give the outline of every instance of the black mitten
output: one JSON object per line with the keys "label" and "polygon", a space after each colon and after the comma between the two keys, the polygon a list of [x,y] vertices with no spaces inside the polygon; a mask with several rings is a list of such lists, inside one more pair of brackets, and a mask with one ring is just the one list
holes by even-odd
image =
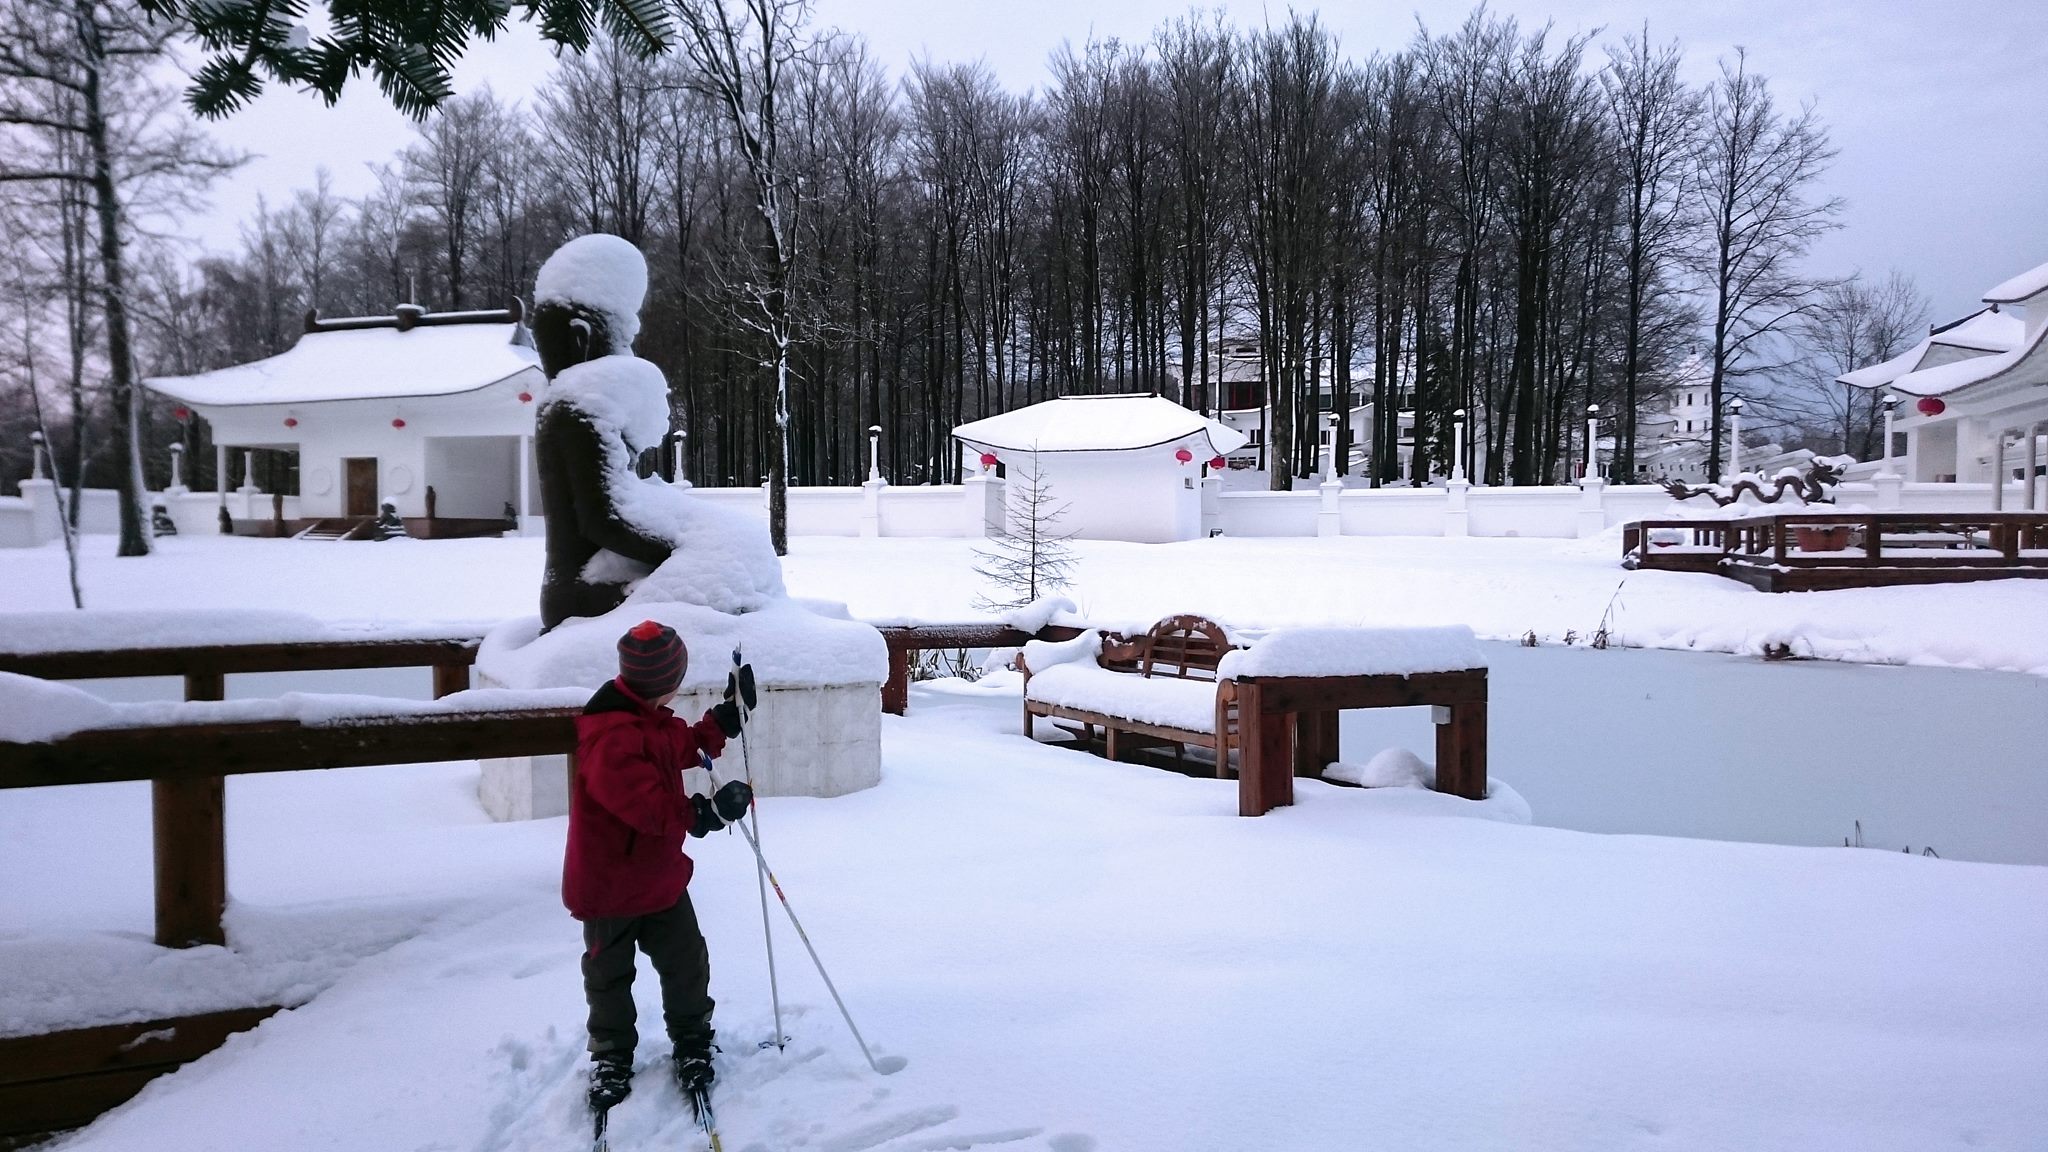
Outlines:
{"label": "black mitten", "polygon": [[739,736],[742,730],[742,715],[738,707],[729,699],[714,706],[710,711],[710,715],[724,735],[729,739]]}
{"label": "black mitten", "polygon": [[728,701],[739,700],[749,712],[755,709],[757,701],[757,695],[754,674],[750,664],[743,664],[729,674],[724,699]]}
{"label": "black mitten", "polygon": [[736,822],[745,815],[752,801],[753,791],[745,781],[733,780],[721,786],[713,796],[713,804],[718,815],[726,822]]}
{"label": "black mitten", "polygon": [[725,821],[721,819],[710,798],[702,796],[694,796],[691,801],[693,812],[693,820],[688,834],[699,838],[722,829],[725,825]]}

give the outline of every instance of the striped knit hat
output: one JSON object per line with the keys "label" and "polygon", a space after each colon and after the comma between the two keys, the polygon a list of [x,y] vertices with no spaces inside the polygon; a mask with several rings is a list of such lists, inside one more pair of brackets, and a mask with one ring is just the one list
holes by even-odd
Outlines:
{"label": "striped knit hat", "polygon": [[638,624],[621,637],[618,643],[620,678],[624,686],[642,700],[654,701],[676,690],[687,668],[688,656],[684,643],[673,629],[650,619]]}

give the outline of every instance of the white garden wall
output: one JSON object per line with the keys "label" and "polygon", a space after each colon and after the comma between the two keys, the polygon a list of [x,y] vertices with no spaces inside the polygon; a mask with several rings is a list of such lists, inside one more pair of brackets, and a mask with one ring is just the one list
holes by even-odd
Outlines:
{"label": "white garden wall", "polygon": [[[1314,486],[1286,492],[1217,490],[1212,477],[1189,506],[1202,509],[1203,526],[1233,537],[1308,537],[1323,532],[1359,536],[1458,536],[1575,538],[1627,522],[1676,515],[1682,507],[1655,486],[1466,487],[1462,502],[1447,488],[1344,489],[1333,494],[1334,520],[1322,522],[1326,495]],[[1000,531],[1007,482],[979,475],[963,485],[897,487],[878,482],[855,487],[797,487],[789,490],[790,532],[796,536],[969,537]],[[1992,507],[1989,484],[1921,484],[1890,482],[1844,483],[1835,490],[1839,508],[1928,512],[1983,511]],[[36,546],[59,538],[54,486],[48,480],[26,480],[22,497],[0,498],[0,547]],[[221,497],[212,491],[156,493],[184,535],[214,535]],[[117,497],[111,490],[87,490],[82,506],[81,523],[86,534],[110,534],[118,530]],[[765,488],[693,488],[697,498],[766,518]],[[237,520],[270,519],[273,503],[267,493],[241,489],[227,493],[228,512]],[[2025,508],[2020,484],[2007,485],[2006,508]],[[302,516],[300,499],[287,496],[284,513],[289,520]],[[1118,500],[1119,492],[1090,493],[1089,500]]]}

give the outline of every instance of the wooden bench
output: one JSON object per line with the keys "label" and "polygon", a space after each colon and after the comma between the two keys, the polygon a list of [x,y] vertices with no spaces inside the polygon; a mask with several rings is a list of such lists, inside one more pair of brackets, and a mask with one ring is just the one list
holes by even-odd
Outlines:
{"label": "wooden bench", "polygon": [[1177,615],[1161,621],[1135,639],[1106,634],[1097,661],[1060,663],[1034,672],[1021,655],[1017,663],[1025,676],[1023,715],[1025,736],[1033,738],[1035,717],[1074,720],[1080,727],[1066,729],[1092,745],[1096,728],[1102,729],[1103,754],[1113,761],[1135,746],[1170,746],[1183,764],[1188,745],[1213,750],[1217,777],[1229,774],[1231,750],[1241,748],[1235,685],[1219,679],[1216,667],[1233,646],[1219,625],[1201,616]]}

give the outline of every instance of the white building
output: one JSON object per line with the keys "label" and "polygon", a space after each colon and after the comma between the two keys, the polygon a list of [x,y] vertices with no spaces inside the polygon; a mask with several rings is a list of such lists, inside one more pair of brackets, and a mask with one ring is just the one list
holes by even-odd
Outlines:
{"label": "white building", "polygon": [[1157,542],[1193,539],[1202,535],[1202,479],[1214,461],[1243,446],[1243,434],[1161,397],[1138,394],[1064,397],[957,426],[953,436],[989,468],[1001,466],[1007,481],[1008,518],[1014,532],[1023,519],[1022,502],[1035,480],[1045,488],[1050,506],[1063,509],[1051,532],[1083,538]]}
{"label": "white building", "polygon": [[[1844,386],[1885,390],[1899,398],[1895,427],[1905,435],[1904,462],[1894,465],[1908,481],[1990,484],[1996,474],[2003,480],[1996,502],[2012,508],[2029,507],[2025,489],[2014,484],[2025,475],[2030,455],[2038,476],[2048,430],[2048,263],[1992,287],[1982,298],[1987,308],[1937,329],[1900,356],[1837,377]],[[2048,506],[2048,492],[2034,498],[2031,506]]]}
{"label": "white building", "polygon": [[[1188,386],[1192,373],[1173,363],[1168,368],[1183,381],[1184,398],[1212,403],[1216,420],[1243,435],[1246,441],[1228,456],[1235,467],[1263,468],[1266,427],[1269,416],[1260,350],[1256,338],[1234,337],[1215,341],[1209,363],[1200,380]],[[1349,462],[1352,472],[1363,468],[1372,442],[1373,414],[1369,398],[1350,405],[1343,415],[1348,425]],[[1327,361],[1319,365],[1317,402],[1325,428],[1335,399]],[[1403,460],[1412,449],[1413,413],[1408,413],[1402,426]],[[1371,396],[1371,382],[1354,380],[1350,395],[1355,398]],[[1320,454],[1330,451],[1327,432],[1319,432]],[[1322,461],[1317,461],[1317,471],[1322,471]]]}
{"label": "white building", "polygon": [[452,526],[462,521],[503,523],[510,508],[524,521],[537,514],[537,483],[531,449],[535,412],[545,381],[517,302],[509,310],[435,313],[406,304],[393,316],[322,320],[309,314],[305,333],[289,351],[265,359],[198,375],[147,379],[145,386],[188,407],[211,426],[225,498],[228,452],[245,447],[295,452],[299,468],[298,517],[312,521],[372,517],[388,501],[408,520],[428,517],[428,491],[434,492],[434,516]]}
{"label": "white building", "polygon": [[1692,482],[1705,481],[1713,423],[1711,396],[1711,365],[1706,358],[1694,352],[1682,363],[1670,382],[1652,397],[1653,407],[1637,420],[1638,465],[1645,479],[1655,482],[1676,479]]}

